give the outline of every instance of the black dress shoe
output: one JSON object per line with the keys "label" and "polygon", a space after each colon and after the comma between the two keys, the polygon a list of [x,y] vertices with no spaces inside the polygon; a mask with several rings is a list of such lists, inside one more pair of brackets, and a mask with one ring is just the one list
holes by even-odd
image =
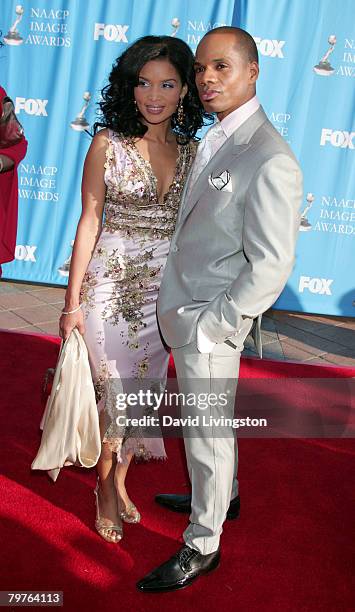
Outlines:
{"label": "black dress shoe", "polygon": [[[187,513],[191,513],[191,495],[165,494],[160,494],[155,497],[155,500],[158,504],[176,512]],[[227,513],[226,517],[228,520],[232,520],[238,518],[240,513],[240,497],[236,496],[230,503]]]}
{"label": "black dress shoe", "polygon": [[215,569],[219,566],[220,558],[220,549],[210,554],[204,555],[193,549],[185,545],[174,555],[167,561],[154,570],[137,583],[137,587],[140,591],[147,592],[162,592],[173,591],[187,587],[200,576],[209,572]]}

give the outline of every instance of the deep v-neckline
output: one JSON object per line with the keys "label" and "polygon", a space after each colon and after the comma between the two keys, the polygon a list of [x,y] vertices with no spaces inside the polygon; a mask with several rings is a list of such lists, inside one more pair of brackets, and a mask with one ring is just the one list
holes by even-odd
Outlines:
{"label": "deep v-neckline", "polygon": [[134,141],[133,137],[127,139],[128,144],[131,146],[131,149],[138,160],[143,163],[149,175],[151,181],[154,186],[154,193],[156,201],[159,205],[163,205],[166,201],[178,181],[177,179],[180,174],[183,146],[178,143],[177,142],[178,152],[176,160],[175,169],[172,181],[167,191],[163,196],[162,201],[159,200],[158,189],[158,180],[154,172],[150,161],[145,158],[141,153],[137,147]]}

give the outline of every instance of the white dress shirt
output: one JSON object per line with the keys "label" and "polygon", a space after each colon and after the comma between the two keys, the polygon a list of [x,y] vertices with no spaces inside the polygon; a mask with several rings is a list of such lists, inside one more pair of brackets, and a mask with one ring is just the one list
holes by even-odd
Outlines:
{"label": "white dress shirt", "polygon": [[[202,169],[230,136],[259,108],[260,104],[256,95],[247,102],[233,111],[220,122],[217,117],[216,122],[205,135],[199,145],[189,186],[189,193],[191,192],[191,188]],[[210,353],[214,347],[215,343],[203,333],[197,323],[197,348],[200,353]],[[208,148],[210,154],[206,160],[206,151],[207,147],[203,144],[208,137],[209,131],[215,129],[216,124],[220,124],[221,130],[215,131],[219,136],[212,139]],[[199,154],[202,149],[203,161]]]}

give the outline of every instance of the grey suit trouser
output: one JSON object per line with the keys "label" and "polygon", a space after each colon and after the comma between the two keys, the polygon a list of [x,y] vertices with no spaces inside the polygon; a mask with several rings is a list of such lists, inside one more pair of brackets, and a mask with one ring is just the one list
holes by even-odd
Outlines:
{"label": "grey suit trouser", "polygon": [[[189,525],[183,535],[186,544],[204,554],[208,554],[217,550],[223,525],[230,502],[238,493],[237,469],[238,463],[237,442],[234,429],[230,426],[220,428],[216,423],[218,418],[234,418],[234,404],[240,361],[240,350],[225,343],[215,345],[210,354],[198,353],[195,334],[192,342],[185,346],[172,349],[180,393],[186,398],[194,394],[205,400],[206,394],[210,394],[211,401],[208,407],[181,405],[181,418],[199,416],[198,425],[184,427],[184,440],[187,463],[192,489],[192,508]],[[211,427],[206,427],[206,421],[210,424],[210,417],[214,419]],[[216,401],[215,396],[222,397],[222,401]],[[229,404],[224,405],[226,396]]]}

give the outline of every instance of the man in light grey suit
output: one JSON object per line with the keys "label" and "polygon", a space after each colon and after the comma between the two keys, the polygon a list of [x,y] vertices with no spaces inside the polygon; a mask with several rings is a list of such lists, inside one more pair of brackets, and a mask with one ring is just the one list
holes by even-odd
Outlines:
{"label": "man in light grey suit", "polygon": [[[240,355],[246,336],[252,331],[261,356],[260,327],[261,315],[272,305],[282,291],[294,265],[296,241],[300,219],[299,210],[302,198],[302,174],[293,153],[267,118],[256,96],[256,82],[259,72],[257,50],[253,38],[246,32],[237,28],[223,27],[210,31],[199,44],[196,55],[196,83],[205,111],[217,113],[217,121],[200,143],[195,162],[185,188],[158,301],[158,315],[163,337],[172,348],[179,384],[179,391],[186,394],[203,390],[220,398],[224,393],[234,400],[225,407],[221,400],[204,411],[207,418],[233,415]],[[198,576],[216,568],[220,559],[219,541],[225,517],[232,518],[238,515],[237,447],[230,427],[229,435],[213,427],[207,431],[202,424],[184,431],[185,448],[193,496],[159,495],[157,501],[173,510],[191,510],[189,527],[184,532],[185,545],[170,559],[139,582],[137,587],[144,592],[175,590],[190,585]],[[201,414],[198,404],[194,410],[181,405],[182,416]]]}

